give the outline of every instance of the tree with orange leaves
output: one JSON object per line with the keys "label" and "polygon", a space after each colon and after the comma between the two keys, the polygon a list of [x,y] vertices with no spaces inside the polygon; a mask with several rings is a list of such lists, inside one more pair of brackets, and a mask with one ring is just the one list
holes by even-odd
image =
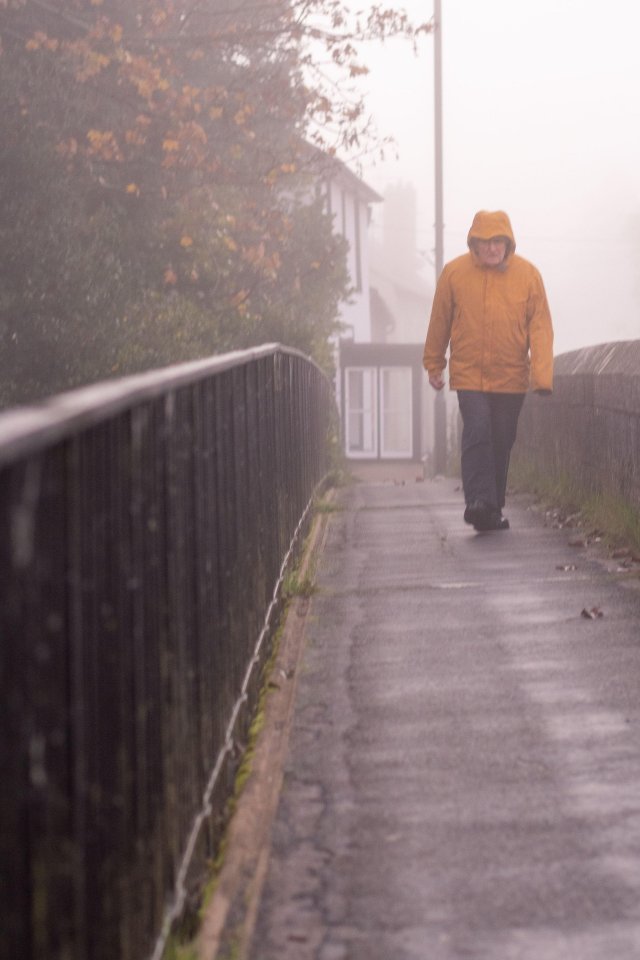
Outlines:
{"label": "tree with orange leaves", "polygon": [[[362,149],[370,130],[363,102],[348,86],[365,70],[357,53],[361,39],[416,34],[403,13],[376,7],[354,17],[339,0],[61,0],[0,0],[0,99],[10,136],[0,151],[0,206],[21,219],[21,239],[0,232],[0,246],[10,248],[14,282],[0,307],[8,356],[26,342],[25,361],[32,343],[52,338],[66,364],[60,376],[32,390],[55,389],[93,378],[275,338],[323,356],[346,286],[343,244],[333,237],[321,204],[307,204],[320,157]],[[42,231],[63,236],[63,246],[46,243]],[[67,342],[76,344],[72,363],[66,350]],[[18,167],[22,173],[18,193],[13,178]]]}

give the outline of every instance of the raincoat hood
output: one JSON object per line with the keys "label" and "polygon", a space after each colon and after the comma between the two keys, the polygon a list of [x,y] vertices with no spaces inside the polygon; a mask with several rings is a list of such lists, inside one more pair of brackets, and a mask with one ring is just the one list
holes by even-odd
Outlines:
{"label": "raincoat hood", "polygon": [[505,260],[511,257],[515,251],[516,244],[508,214],[502,211],[491,212],[487,211],[479,211],[475,216],[467,238],[468,244],[473,254],[472,240],[476,239],[487,240],[498,236],[506,238],[508,242]]}

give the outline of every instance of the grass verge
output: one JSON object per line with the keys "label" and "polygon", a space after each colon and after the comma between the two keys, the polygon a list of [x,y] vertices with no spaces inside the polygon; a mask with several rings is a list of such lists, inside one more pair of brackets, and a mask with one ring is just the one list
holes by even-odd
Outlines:
{"label": "grass verge", "polygon": [[613,547],[625,545],[640,553],[640,512],[621,498],[607,493],[594,494],[586,490],[573,476],[566,474],[551,476],[544,475],[531,464],[515,463],[512,468],[510,478],[511,486],[517,491],[533,493],[543,504],[560,508],[566,514],[580,514],[580,526],[598,530],[607,543]]}

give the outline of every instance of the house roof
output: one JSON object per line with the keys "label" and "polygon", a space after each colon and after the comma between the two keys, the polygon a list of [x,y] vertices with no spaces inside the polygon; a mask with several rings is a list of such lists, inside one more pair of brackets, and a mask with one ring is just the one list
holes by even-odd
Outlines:
{"label": "house roof", "polygon": [[328,175],[330,179],[346,187],[352,192],[356,194],[364,201],[371,203],[383,202],[384,198],[355,174],[341,161],[336,158],[331,158],[333,161],[333,166]]}
{"label": "house roof", "polygon": [[324,152],[310,144],[307,144],[309,151],[313,171],[318,175],[347,189],[364,201],[370,203],[383,202],[383,197],[374,190],[358,176],[341,160]]}

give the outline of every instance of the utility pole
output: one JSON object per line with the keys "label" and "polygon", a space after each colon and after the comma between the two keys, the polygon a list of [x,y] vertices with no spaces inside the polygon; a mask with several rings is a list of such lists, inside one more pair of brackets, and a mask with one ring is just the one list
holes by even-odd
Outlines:
{"label": "utility pole", "polygon": [[[444,253],[443,186],[442,107],[442,23],[441,0],[434,0],[433,28],[434,36],[434,114],[435,182],[435,279],[437,283],[443,268]],[[434,474],[445,474],[447,461],[447,442],[446,401],[443,391],[438,391],[435,396],[434,409]]]}
{"label": "utility pole", "polygon": [[442,271],[444,254],[443,235],[444,226],[443,217],[443,162],[442,131],[442,27],[441,0],[434,0],[434,134],[435,156],[435,261],[436,283]]}

